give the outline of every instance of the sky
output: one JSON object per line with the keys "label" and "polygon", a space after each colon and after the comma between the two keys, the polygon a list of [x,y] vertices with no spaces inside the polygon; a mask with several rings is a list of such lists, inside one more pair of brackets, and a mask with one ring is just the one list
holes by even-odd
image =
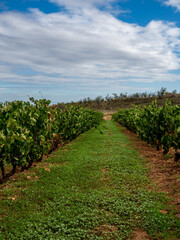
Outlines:
{"label": "sky", "polygon": [[156,92],[163,86],[169,91],[176,90],[180,93],[180,0],[1,0],[0,5],[0,102],[18,100],[27,101],[29,97],[50,99],[52,103],[77,101],[88,97],[93,98],[115,93]]}

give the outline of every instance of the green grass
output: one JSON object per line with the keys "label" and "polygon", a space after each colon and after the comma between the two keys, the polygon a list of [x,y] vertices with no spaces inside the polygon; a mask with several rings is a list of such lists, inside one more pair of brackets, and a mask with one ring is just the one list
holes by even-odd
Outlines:
{"label": "green grass", "polygon": [[[31,239],[66,240],[95,239],[130,239],[134,230],[141,229],[146,231],[152,239],[178,239],[177,224],[174,217],[175,211],[169,205],[168,200],[165,194],[151,191],[147,188],[150,184],[147,174],[148,170],[144,165],[144,161],[139,155],[137,151],[133,149],[125,136],[120,132],[120,128],[115,125],[112,121],[106,121],[101,128],[101,132],[97,129],[92,129],[88,132],[80,136],[74,141],[65,147],[53,153],[49,159],[45,160],[36,167],[29,170],[28,172],[18,173],[15,179],[11,179],[0,192],[1,197],[0,204],[0,215],[1,219],[0,230],[0,239],[22,239],[27,240]],[[161,213],[161,210],[167,210],[168,214]]]}

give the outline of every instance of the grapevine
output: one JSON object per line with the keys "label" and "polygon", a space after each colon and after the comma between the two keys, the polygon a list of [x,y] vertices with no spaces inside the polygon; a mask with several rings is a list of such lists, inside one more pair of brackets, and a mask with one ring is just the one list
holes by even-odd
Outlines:
{"label": "grapevine", "polygon": [[137,134],[140,138],[157,147],[157,151],[161,146],[163,149],[166,155],[171,147],[177,150],[180,148],[180,106],[174,105],[174,107],[168,99],[162,107],[158,107],[155,100],[151,105],[144,107],[137,107],[130,109],[121,110],[113,115],[113,119]]}
{"label": "grapevine", "polygon": [[81,107],[75,106],[68,106],[64,109],[59,108],[56,106],[50,106],[50,101],[45,99],[37,100],[30,98],[30,101],[26,102],[21,101],[5,102],[4,104],[0,103],[0,167],[3,178],[5,177],[5,166],[7,163],[12,165],[12,171],[16,172],[16,167],[26,168],[31,166],[34,161],[41,160],[43,155],[53,151],[60,144],[62,144],[75,138],[82,133],[90,129],[90,128],[98,126],[101,122],[103,118],[103,114],[102,113]]}

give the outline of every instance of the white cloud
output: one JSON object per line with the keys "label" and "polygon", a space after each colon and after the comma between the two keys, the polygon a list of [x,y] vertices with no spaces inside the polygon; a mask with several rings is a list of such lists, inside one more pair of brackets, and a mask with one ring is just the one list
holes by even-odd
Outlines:
{"label": "white cloud", "polygon": [[116,0],[48,0],[51,2],[57,4],[57,5],[66,7],[68,9],[81,8],[79,9],[84,8],[96,7],[99,6],[110,7],[110,3],[118,1]]}
{"label": "white cloud", "polygon": [[49,0],[49,2],[53,3],[61,7],[65,7],[64,8],[71,13],[81,14],[84,9],[93,9],[100,8],[104,10],[102,11],[107,11],[113,15],[116,16],[121,15],[125,15],[131,11],[128,9],[123,9],[118,5],[116,3],[127,1],[128,0]]}
{"label": "white cloud", "polygon": [[166,0],[165,3],[167,6],[170,6],[175,7],[179,12],[180,10],[180,0]]}
{"label": "white cloud", "polygon": [[[84,8],[81,12],[65,13],[56,13],[46,14],[41,12],[37,9],[31,9],[31,13],[25,14],[14,12],[5,12],[0,14],[0,81],[12,82],[42,84],[76,84],[76,86],[109,89],[125,81],[143,82],[180,80],[180,76],[167,72],[172,70],[176,70],[180,68],[180,60],[177,54],[180,50],[180,30],[172,23],[160,21],[151,21],[146,27],[141,27],[136,24],[132,24],[126,23],[117,19],[109,13],[100,11],[95,8]],[[26,72],[25,68],[29,68],[28,73]]]}

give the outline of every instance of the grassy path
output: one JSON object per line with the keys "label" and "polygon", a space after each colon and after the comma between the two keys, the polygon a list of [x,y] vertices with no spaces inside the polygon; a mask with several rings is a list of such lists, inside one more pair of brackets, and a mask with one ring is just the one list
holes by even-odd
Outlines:
{"label": "grassy path", "polygon": [[[139,157],[138,152],[131,147],[126,137],[120,132],[120,128],[111,121],[106,121],[101,128],[101,132],[97,129],[93,129],[77,138],[74,142],[55,152],[49,158],[28,171],[16,175],[10,182],[3,186],[0,192],[1,197],[0,204],[0,214],[1,218],[0,231],[0,239],[22,239],[26,240],[31,239],[49,239],[65,240],[94,239],[136,239],[135,235],[133,235],[136,230],[142,230],[147,232],[149,236],[140,239],[172,239],[178,239],[176,225],[173,215],[173,209],[168,205],[167,198],[162,194],[146,190],[149,185],[149,181],[147,177],[147,170],[144,166],[143,159]],[[169,214],[165,214],[164,210],[168,211]]]}

